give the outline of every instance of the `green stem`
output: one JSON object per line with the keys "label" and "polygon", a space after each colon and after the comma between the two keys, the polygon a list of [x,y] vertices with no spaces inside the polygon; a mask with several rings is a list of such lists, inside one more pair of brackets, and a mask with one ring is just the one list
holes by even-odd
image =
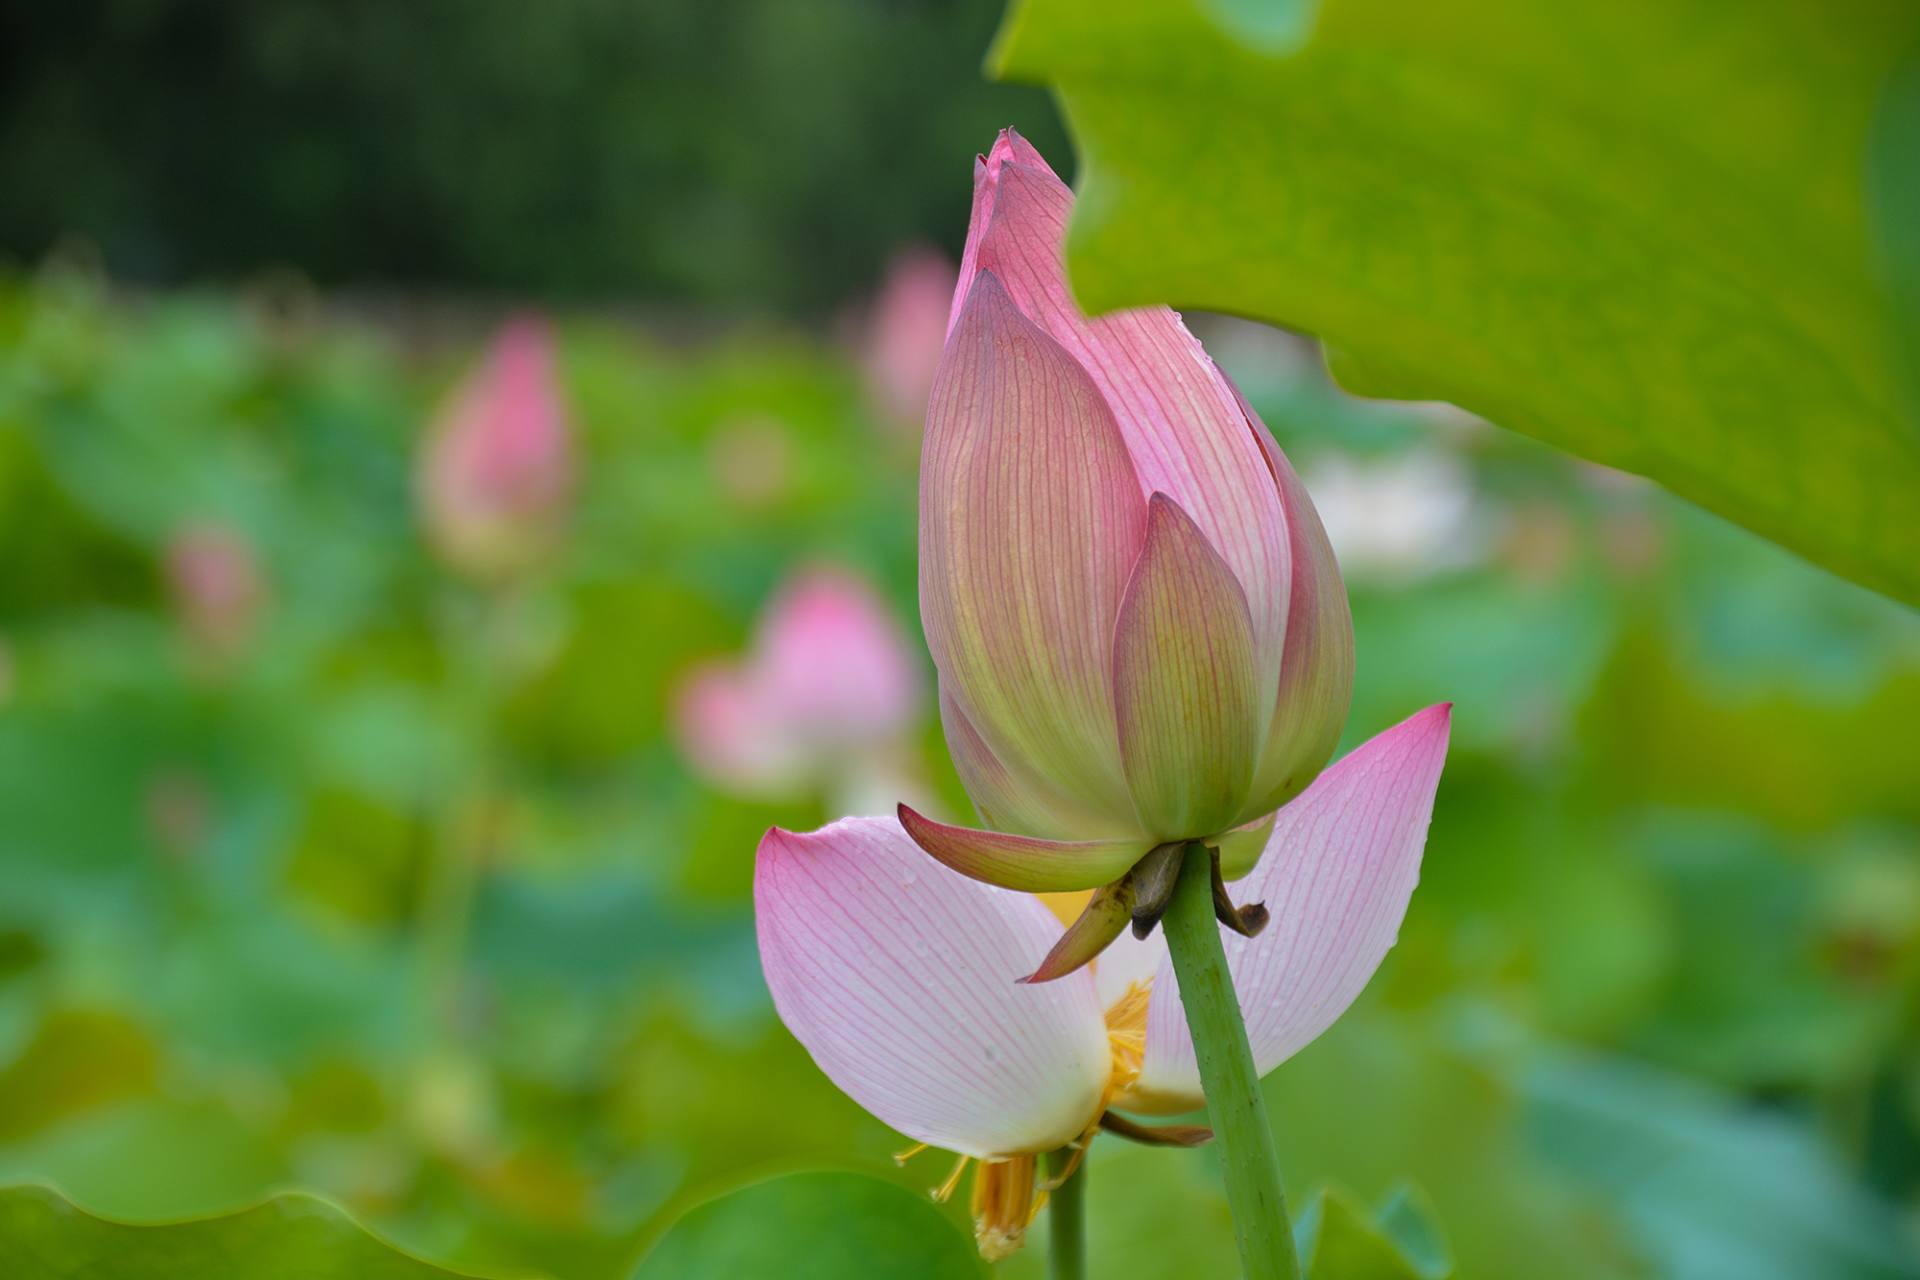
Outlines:
{"label": "green stem", "polygon": [[1188,844],[1172,899],[1163,920],[1220,1157],[1243,1270],[1248,1280],[1297,1280],[1299,1270],[1280,1180],[1277,1152],[1215,918],[1211,881],[1211,854],[1202,844]]}
{"label": "green stem", "polygon": [[[1049,1253],[1049,1280],[1084,1280],[1086,1273],[1085,1189],[1087,1180],[1087,1161],[1083,1155],[1078,1167],[1066,1181],[1052,1191],[1048,1198],[1050,1232]],[[1070,1149],[1063,1148],[1048,1155],[1048,1170],[1055,1177],[1065,1167],[1073,1154]]]}

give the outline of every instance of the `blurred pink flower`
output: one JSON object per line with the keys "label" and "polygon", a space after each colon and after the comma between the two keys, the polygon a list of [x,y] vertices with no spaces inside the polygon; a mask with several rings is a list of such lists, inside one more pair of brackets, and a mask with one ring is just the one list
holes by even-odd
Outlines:
{"label": "blurred pink flower", "polygon": [[720,785],[749,794],[781,795],[811,783],[846,784],[851,774],[880,763],[914,725],[920,705],[921,679],[908,638],[869,586],[842,568],[818,566],[801,572],[783,586],[761,618],[750,652],[740,661],[712,660],[690,671],[674,699],[674,729],[683,751],[696,767]]}
{"label": "blurred pink flower", "polygon": [[919,244],[895,255],[872,305],[863,342],[862,363],[871,400],[888,425],[912,429],[916,434],[926,411],[933,378],[945,342],[949,309],[957,274],[953,263],[937,249]]}
{"label": "blurred pink flower", "polygon": [[551,328],[541,316],[525,315],[510,320],[497,334],[482,362],[463,380],[438,412],[419,461],[417,488],[428,533],[438,553],[455,569],[482,579],[503,576],[525,569],[551,548],[573,487],[573,465],[570,432],[558,382]]}
{"label": "blurred pink flower", "polygon": [[168,542],[165,553],[166,578],[176,615],[191,641],[206,656],[216,660],[228,660],[243,647],[253,631],[266,594],[253,549],[240,532],[221,524],[202,523],[182,527]]}

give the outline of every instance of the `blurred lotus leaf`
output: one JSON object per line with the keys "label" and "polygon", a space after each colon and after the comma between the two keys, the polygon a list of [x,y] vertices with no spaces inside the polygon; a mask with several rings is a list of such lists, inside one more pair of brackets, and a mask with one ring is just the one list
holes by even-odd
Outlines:
{"label": "blurred lotus leaf", "polygon": [[1807,1126],[1784,1115],[1766,1115],[1688,1080],[1651,1069],[1571,1054],[1544,1056],[1526,1082],[1537,1147],[1549,1163],[1615,1198],[1657,1275],[1708,1280],[1914,1280],[1920,1269],[1902,1224],[1889,1206],[1850,1183],[1844,1170],[1817,1146]]}
{"label": "blurred lotus leaf", "polygon": [[1324,1189],[1303,1208],[1294,1225],[1309,1280],[1444,1280],[1454,1272],[1450,1251],[1423,1195],[1408,1185],[1396,1189],[1377,1209],[1370,1208],[1344,1189],[1332,1187]]}
{"label": "blurred lotus leaf", "polygon": [[134,1225],[93,1217],[45,1187],[25,1186],[0,1190],[0,1273],[14,1280],[184,1280],[188,1277],[228,1280],[279,1280],[296,1274],[306,1280],[451,1280],[459,1274],[410,1257],[366,1232],[338,1209],[316,1197],[294,1194],[277,1196],[238,1213],[173,1223]]}
{"label": "blurred lotus leaf", "polygon": [[[1840,573],[1908,602],[1920,600],[1920,436],[1907,419],[1893,306],[1871,232],[1865,156],[1876,107],[1920,31],[1920,8],[1877,0],[1849,0],[1836,10],[1779,2],[1743,6],[1650,0],[1582,9],[1485,0],[1413,8],[1392,0],[1328,0],[1259,6],[1203,0],[1021,0],[1003,27],[995,61],[1002,75],[1055,86],[1084,153],[1082,200],[1068,249],[1081,302],[1094,311],[1165,301],[1267,319],[1322,336],[1343,384],[1366,395],[1449,400],[1587,458],[1643,475]],[[1896,224],[1895,267],[1910,284],[1911,256]],[[1896,192],[1884,205],[1895,216],[1910,197]]]}
{"label": "blurred lotus leaf", "polygon": [[639,1265],[633,1280],[733,1280],[737,1277],[778,1276],[786,1280],[838,1280],[856,1275],[877,1280],[976,1280],[983,1273],[971,1245],[926,1199],[898,1186],[857,1173],[803,1172],[768,1179],[696,1206],[675,1224]]}

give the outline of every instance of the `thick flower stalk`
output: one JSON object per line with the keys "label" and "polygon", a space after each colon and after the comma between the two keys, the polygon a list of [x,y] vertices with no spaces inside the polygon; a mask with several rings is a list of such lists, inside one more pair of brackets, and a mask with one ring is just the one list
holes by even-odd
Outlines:
{"label": "thick flower stalk", "polygon": [[425,524],[434,548],[451,567],[478,579],[498,579],[525,569],[552,548],[574,486],[571,435],[556,373],[552,334],[545,319],[524,315],[507,323],[494,338],[481,364],[458,386],[436,416],[420,458],[416,484]]}
{"label": "thick flower stalk", "polygon": [[[866,1109],[917,1143],[953,1151],[961,1158],[941,1191],[951,1194],[969,1163],[977,1163],[972,1198],[977,1241],[984,1255],[998,1258],[1017,1248],[1047,1189],[1038,1157],[1065,1149],[1068,1171],[1099,1127],[1142,1140],[1189,1143],[1207,1136],[1189,1127],[1153,1129],[1121,1114],[1171,1114],[1202,1106],[1200,1075],[1171,959],[1161,936],[1123,939],[1092,963],[1043,986],[1017,983],[1035,955],[1056,945],[1080,902],[1005,891],[928,860],[892,819],[849,817],[809,835],[772,829],[760,844],[755,881],[756,920],[763,967],[778,1013],[826,1074]],[[1246,890],[1269,904],[1272,923],[1255,938],[1226,937],[1227,962],[1259,1073],[1267,1072],[1319,1035],[1355,1000],[1394,941],[1415,883],[1448,738],[1449,710],[1436,706],[1377,736],[1332,766],[1278,815]]]}
{"label": "thick flower stalk", "polygon": [[1336,747],[1351,693],[1352,625],[1333,552],[1301,484],[1260,421],[1171,310],[1156,306],[1090,319],[1080,312],[1067,287],[1061,253],[1073,196],[1030,145],[1008,130],[977,165],[973,219],[929,407],[921,473],[921,609],[939,681],[946,735],[960,775],[990,831],[947,826],[903,810],[905,828],[932,855],[972,878],[1031,892],[1106,888],[1089,917],[1086,939],[1049,969],[1083,960],[1117,932],[1141,886],[1123,880],[1152,851],[1197,839],[1219,847],[1227,879],[1246,873],[1265,846],[1270,815],[1310,783]]}

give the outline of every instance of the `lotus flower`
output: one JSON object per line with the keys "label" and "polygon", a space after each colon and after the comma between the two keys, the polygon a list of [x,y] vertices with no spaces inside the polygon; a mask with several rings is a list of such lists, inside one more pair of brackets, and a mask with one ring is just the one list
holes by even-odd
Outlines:
{"label": "lotus flower", "polygon": [[887,424],[919,424],[926,411],[930,390],[946,333],[950,302],[955,284],[955,269],[950,259],[930,246],[915,246],[902,251],[891,261],[869,316],[863,342],[862,363],[870,397]]}
{"label": "lotus flower", "polygon": [[1027,891],[1081,890],[1115,882],[1155,847],[1196,838],[1220,846],[1227,876],[1243,875],[1260,855],[1271,814],[1310,783],[1336,747],[1351,693],[1352,625],[1334,556],[1301,484],[1253,411],[1170,310],[1158,306],[1089,319],[1076,306],[1065,280],[1061,243],[1073,196],[1030,145],[1008,130],[977,165],[972,222],[927,417],[921,476],[921,612],[938,679],[947,739],[961,777],[990,832],[945,826],[903,809],[905,829],[930,853],[968,876]]}
{"label": "lotus flower", "polygon": [[573,480],[570,435],[556,375],[552,337],[546,322],[536,316],[514,318],[497,334],[480,366],[462,382],[437,417],[421,459],[417,486],[427,528],[437,551],[455,569],[483,579],[522,571],[549,550],[564,515]]}
{"label": "lotus flower", "polygon": [[867,768],[877,756],[892,753],[919,713],[922,684],[917,661],[902,630],[870,587],[847,570],[823,565],[803,570],[780,589],[761,621],[750,654],[742,661],[712,660],[691,672],[675,697],[674,727],[683,750],[696,767],[723,786],[750,795],[781,795],[809,782],[846,782],[842,775]]}
{"label": "lotus flower", "polygon": [[[927,859],[890,818],[848,818],[808,835],[770,830],[759,847],[755,881],[756,921],[766,979],[781,1018],[834,1083],[885,1123],[922,1145],[951,1149],[962,1157],[941,1192],[950,1194],[969,1161],[979,1161],[972,1193],[976,1235],[982,1254],[998,1258],[1016,1249],[1045,1189],[1038,1184],[1036,1156],[1068,1146],[1080,1152],[1099,1125],[1138,1139],[1190,1143],[1205,1132],[1152,1130],[1115,1113],[1176,1114],[1204,1103],[1194,1052],[1164,938],[1125,939],[1088,966],[1044,986],[1015,983],[1035,953],[1057,945],[1075,904],[989,886]],[[1332,766],[1276,816],[1260,863],[1245,884],[1269,904],[1272,923],[1259,937],[1223,940],[1257,1066],[1263,1075],[1311,1041],[1353,1003],[1395,939],[1414,886],[1449,733],[1449,708],[1438,705],[1375,737]]]}
{"label": "lotus flower", "polygon": [[241,650],[253,631],[267,594],[253,547],[239,531],[221,523],[203,522],[185,526],[170,536],[165,551],[165,573],[175,612],[189,638],[205,657],[220,662],[231,658]]}

